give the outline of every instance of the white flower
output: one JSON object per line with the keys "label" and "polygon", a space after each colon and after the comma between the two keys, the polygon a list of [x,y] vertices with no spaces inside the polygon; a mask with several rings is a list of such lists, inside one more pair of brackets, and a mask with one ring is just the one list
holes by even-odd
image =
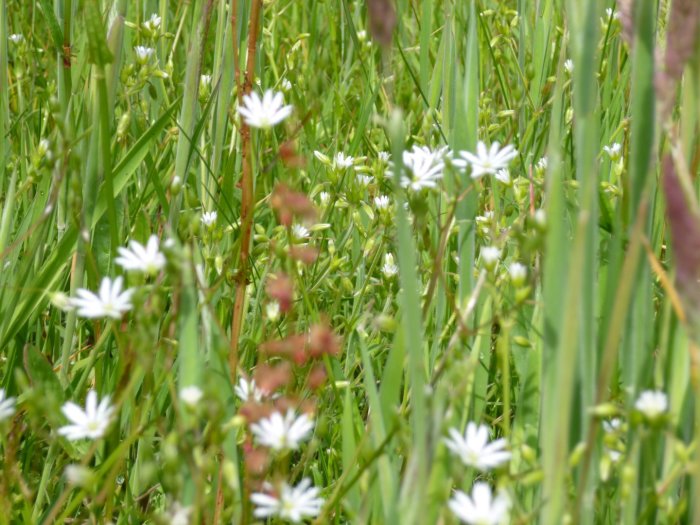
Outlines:
{"label": "white flower", "polygon": [[330,200],[330,194],[327,192],[323,191],[319,193],[319,198],[321,205],[325,207],[329,204]]}
{"label": "white flower", "polygon": [[79,440],[84,438],[91,439],[97,439],[103,436],[108,428],[113,411],[113,407],[110,404],[109,396],[104,397],[98,404],[97,394],[94,390],[90,390],[87,395],[86,400],[86,406],[84,410],[79,406],[72,402],[68,402],[63,405],[62,412],[71,423],[58,429],[59,434],[64,435],[69,441]]}
{"label": "white flower", "polygon": [[291,82],[287,79],[283,78],[280,82],[281,89],[286,92],[290,91],[293,87]]}
{"label": "white flower", "polygon": [[498,181],[506,185],[510,185],[511,183],[511,178],[509,170],[506,168],[504,168],[497,171],[494,176]]}
{"label": "white flower", "polygon": [[212,77],[210,74],[202,74],[200,77],[200,90],[206,91],[211,87]]}
{"label": "white flower", "polygon": [[372,181],[373,180],[371,176],[367,175],[360,174],[356,176],[358,183],[363,187],[367,187]]}
{"label": "white flower", "polygon": [[0,422],[8,418],[14,414],[16,402],[16,398],[12,397],[7,397],[5,390],[0,388]]}
{"label": "white flower", "polygon": [[571,74],[572,73],[574,68],[574,64],[572,60],[571,59],[567,59],[564,64],[564,69],[565,69],[567,73]]}
{"label": "white flower", "polygon": [[314,426],[313,422],[305,413],[297,417],[293,409],[289,409],[284,417],[280,412],[275,412],[268,417],[262,419],[257,423],[251,425],[251,430],[257,439],[259,443],[274,450],[294,450],[298,448],[301,442],[307,439]]}
{"label": "white flower", "polygon": [[546,213],[544,209],[538,209],[535,211],[534,218],[535,222],[541,227],[545,227],[546,225]]}
{"label": "white flower", "polygon": [[668,410],[668,400],[666,394],[661,391],[652,391],[648,390],[641,393],[635,404],[635,408],[650,420],[656,419]]}
{"label": "white flower", "polygon": [[50,295],[50,300],[53,305],[57,308],[63,311],[69,311],[73,309],[70,297],[66,294],[62,292],[56,292],[51,294]]}
{"label": "white flower", "polygon": [[484,263],[487,267],[491,267],[495,265],[501,257],[501,251],[499,248],[492,246],[488,246],[481,249],[481,258]]}
{"label": "white flower", "polygon": [[218,215],[216,211],[212,211],[210,212],[206,212],[202,213],[201,220],[202,223],[207,227],[211,227],[216,223]]}
{"label": "white flower", "polygon": [[366,40],[367,34],[365,30],[361,30],[357,32],[357,37],[358,41],[363,42]]}
{"label": "white flower", "polygon": [[203,396],[203,393],[200,388],[194,385],[193,385],[182,388],[179,393],[179,397],[182,402],[191,407],[193,407],[197,405]]}
{"label": "white flower", "polygon": [[609,156],[611,160],[616,160],[620,157],[622,150],[621,144],[616,142],[609,146],[604,146],[603,149],[608,156]]}
{"label": "white flower", "polygon": [[294,239],[298,240],[302,240],[307,238],[310,234],[308,229],[302,225],[297,223],[292,226],[292,235]]}
{"label": "white flower", "polygon": [[335,169],[343,169],[348,168],[353,166],[355,159],[351,156],[346,156],[343,152],[338,152],[334,157],[332,163],[332,167]]}
{"label": "white flower", "polygon": [[497,525],[505,522],[507,517],[510,506],[510,502],[506,493],[499,492],[494,499],[491,489],[488,484],[482,482],[478,482],[474,484],[471,495],[468,495],[461,491],[456,491],[452,499],[447,503],[450,509],[461,521],[470,525]]}
{"label": "white flower", "polygon": [[161,17],[154,13],[153,13],[148,21],[143,22],[143,26],[148,32],[154,33],[158,30],[161,24]]}
{"label": "white flower", "polygon": [[411,150],[403,152],[403,163],[406,171],[401,178],[401,186],[409,189],[413,191],[419,191],[425,188],[436,188],[438,180],[442,178],[445,165],[444,160],[447,148],[445,147],[433,151],[427,147],[414,145]]}
{"label": "white flower", "polygon": [[192,511],[192,507],[188,506],[184,506],[178,502],[174,502],[171,506],[167,516],[170,525],[190,525],[190,515]]}
{"label": "white flower", "polygon": [[378,158],[380,162],[387,164],[390,162],[391,157],[389,153],[385,151],[381,151],[379,152],[378,153]]}
{"label": "white flower", "polygon": [[485,425],[477,425],[473,422],[469,422],[463,436],[455,427],[449,430],[450,438],[445,439],[445,443],[450,450],[459,457],[466,466],[473,467],[481,471],[488,471],[501,465],[510,459],[511,453],[505,450],[506,439],[498,439],[489,443],[489,428]]}
{"label": "white flower", "polygon": [[615,19],[619,19],[620,14],[618,13],[620,12],[614,12],[612,8],[606,8],[605,12],[606,14],[606,20]]}
{"label": "white flower", "polygon": [[234,390],[236,395],[244,402],[251,401],[259,402],[263,397],[263,392],[257,388],[254,378],[248,379],[241,374],[237,385]]}
{"label": "white flower", "polygon": [[266,308],[265,306],[266,315],[269,321],[274,322],[279,318],[280,312],[280,307],[279,302],[275,301],[270,301],[272,302],[267,303]]}
{"label": "white flower", "polygon": [[603,421],[603,428],[606,433],[613,433],[621,428],[622,422],[620,418],[614,418],[609,421]]}
{"label": "white flower", "polygon": [[129,243],[129,248],[118,247],[119,257],[115,258],[115,263],[121,266],[126,270],[137,271],[152,275],[157,273],[165,266],[166,262],[165,256],[159,251],[159,238],[155,235],[151,235],[148,240],[145,247],[133,239]]}
{"label": "white flower", "polygon": [[380,195],[374,198],[374,203],[377,209],[381,210],[385,210],[389,208],[391,202],[389,197],[385,195]]}
{"label": "white flower", "polygon": [[548,159],[545,155],[538,160],[536,167],[537,169],[543,172],[547,170],[548,164]]}
{"label": "white flower", "polygon": [[255,91],[243,96],[243,104],[238,107],[238,112],[244,119],[247,125],[254,128],[267,129],[271,128],[285,119],[290,115],[293,109],[291,105],[284,105],[284,100],[282,92],[274,92],[271,90],[266,90],[261,99]]}
{"label": "white flower", "polygon": [[14,44],[18,44],[24,40],[24,38],[22,34],[12,34],[7,38]]}
{"label": "white flower", "polygon": [[318,497],[319,489],[311,486],[311,482],[305,478],[295,488],[283,482],[278,495],[274,495],[267,493],[259,492],[251,494],[251,500],[256,506],[254,513],[255,518],[266,518],[276,516],[283,520],[299,523],[305,519],[317,516],[323,504],[323,499]]}
{"label": "white flower", "polygon": [[611,449],[605,449],[611,462],[614,464],[619,462],[622,456],[622,453],[618,451]]}
{"label": "white flower", "polygon": [[98,294],[82,288],[77,290],[78,297],[70,298],[70,305],[78,309],[78,315],[82,317],[91,318],[100,318],[109,317],[115,319],[120,319],[125,312],[129,311],[132,307],[130,300],[135,290],[133,288],[122,291],[123,283],[123,278],[120,276],[113,280],[108,277],[104,277],[101,282]]}
{"label": "white flower", "polygon": [[145,64],[155,52],[153,48],[148,47],[144,46],[136,46],[134,49],[138,63]]}
{"label": "white flower", "polygon": [[475,217],[475,221],[478,223],[487,224],[491,222],[491,221],[494,217],[494,212],[492,211],[487,211],[483,214],[485,215],[477,216]]}
{"label": "white flower", "polygon": [[70,464],[65,467],[64,476],[70,485],[83,487],[88,486],[91,482],[94,483],[93,474],[89,468],[80,464]]}
{"label": "white flower", "polygon": [[508,145],[501,149],[499,142],[493,142],[488,150],[484,142],[478,141],[476,154],[465,151],[458,152],[461,159],[454,159],[453,164],[458,167],[465,168],[468,164],[472,167],[471,176],[474,179],[478,179],[487,174],[494,174],[503,168],[507,168],[509,163],[517,156],[517,152],[512,145]]}
{"label": "white flower", "polygon": [[387,279],[391,279],[397,274],[399,270],[397,265],[395,264],[393,255],[391,253],[387,253],[384,257],[384,263],[381,269],[382,273]]}
{"label": "white flower", "polygon": [[510,264],[509,271],[510,279],[514,284],[519,285],[523,284],[526,278],[527,274],[527,270],[526,266],[518,262]]}

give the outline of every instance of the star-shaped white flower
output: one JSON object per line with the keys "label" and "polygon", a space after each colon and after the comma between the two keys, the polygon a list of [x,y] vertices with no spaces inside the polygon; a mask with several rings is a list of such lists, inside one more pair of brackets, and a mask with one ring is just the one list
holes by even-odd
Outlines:
{"label": "star-shaped white flower", "polygon": [[218,215],[216,211],[212,211],[210,212],[203,212],[201,218],[201,222],[207,227],[211,227],[216,223]]}
{"label": "star-shaped white flower", "polygon": [[468,495],[461,491],[456,491],[453,498],[448,503],[450,510],[463,522],[470,525],[498,525],[504,523],[507,519],[510,506],[510,501],[506,493],[499,493],[494,497],[488,484],[482,482],[478,482],[474,484],[471,495]]}
{"label": "star-shaped white flower", "polygon": [[234,390],[235,394],[244,402],[251,400],[257,402],[259,402],[263,397],[263,392],[259,389],[258,389],[254,379],[248,379],[244,376],[242,374]]}
{"label": "star-shaped white flower", "polygon": [[450,438],[445,439],[446,446],[463,461],[465,465],[485,472],[504,464],[510,459],[511,453],[506,450],[506,439],[498,439],[489,443],[489,428],[485,425],[477,425],[473,422],[469,422],[463,436],[455,427],[449,430]]}
{"label": "star-shaped white flower", "polygon": [[121,266],[126,270],[137,271],[152,275],[156,274],[165,266],[166,262],[165,256],[159,251],[159,238],[155,235],[151,235],[148,240],[145,246],[134,240],[129,241],[129,248],[118,247],[119,257],[115,258],[115,263]]}
{"label": "star-shaped white flower", "polygon": [[247,125],[251,127],[263,129],[268,129],[281,122],[289,116],[293,109],[291,105],[284,105],[284,98],[281,92],[274,92],[271,90],[266,90],[261,99],[257,93],[253,92],[243,96],[243,104],[238,107],[238,112],[244,119]]}
{"label": "star-shaped white flower", "polygon": [[98,404],[97,393],[93,390],[87,393],[85,411],[79,406],[72,402],[68,402],[63,405],[62,411],[71,424],[59,428],[58,432],[69,440],[73,441],[86,438],[94,440],[103,437],[111,421],[111,417],[113,412],[113,408],[110,404],[109,396],[104,397]]}
{"label": "star-shaped white flower", "polygon": [[15,412],[16,398],[12,397],[8,397],[4,389],[0,389],[0,422],[12,416]]}
{"label": "star-shaped white flower", "polygon": [[404,152],[402,156],[404,167],[406,171],[401,178],[401,186],[409,189],[413,191],[419,191],[425,188],[436,188],[438,180],[442,179],[445,166],[444,159],[448,149],[445,147],[433,150],[425,146],[414,145],[412,149]]}
{"label": "star-shaped white flower", "polygon": [[495,141],[488,149],[484,142],[478,141],[476,154],[466,151],[458,152],[461,158],[455,159],[451,162],[456,166],[462,168],[466,168],[467,164],[471,166],[471,176],[474,180],[480,178],[487,174],[495,174],[500,170],[508,167],[509,163],[517,156],[517,152],[511,144],[501,149],[500,144]]}
{"label": "star-shaped white flower", "polygon": [[295,523],[301,523],[304,519],[314,517],[318,515],[323,504],[323,499],[318,497],[320,490],[311,486],[311,481],[305,478],[295,488],[283,482],[278,494],[259,492],[251,494],[251,500],[256,506],[254,517],[259,518],[278,517],[283,520]]}
{"label": "star-shaped white flower", "polygon": [[294,450],[298,448],[301,442],[307,439],[314,426],[313,422],[305,413],[297,417],[293,409],[289,409],[284,417],[280,412],[275,412],[268,417],[262,419],[251,426],[251,430],[261,445],[265,446],[277,451],[284,450]]}
{"label": "star-shaped white flower", "polygon": [[384,195],[380,195],[376,197],[375,196],[374,201],[375,207],[379,210],[383,210],[388,209],[391,203],[390,199],[388,196]]}
{"label": "star-shaped white flower", "polygon": [[648,390],[642,392],[635,403],[635,408],[650,420],[656,419],[668,410],[668,399],[666,394],[661,391],[652,391]]}
{"label": "star-shaped white flower", "polygon": [[155,52],[156,51],[152,48],[144,46],[135,46],[134,49],[138,63],[145,64],[152,57]]}
{"label": "star-shaped white flower", "polygon": [[121,319],[122,315],[133,307],[130,301],[134,292],[133,288],[122,291],[123,283],[123,278],[120,276],[113,280],[108,277],[104,277],[101,282],[98,295],[86,289],[78,289],[77,292],[78,297],[70,298],[70,305],[77,309],[77,314],[82,317],[91,318],[102,318],[107,317],[115,319]]}

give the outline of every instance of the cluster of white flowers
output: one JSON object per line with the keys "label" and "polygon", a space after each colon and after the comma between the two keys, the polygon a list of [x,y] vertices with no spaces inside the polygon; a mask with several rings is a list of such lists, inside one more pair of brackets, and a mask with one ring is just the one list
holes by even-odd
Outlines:
{"label": "cluster of white flowers", "polygon": [[[454,428],[449,429],[449,438],[445,438],[445,443],[449,450],[459,457],[466,466],[485,472],[495,469],[508,462],[512,454],[506,450],[506,440],[502,438],[494,441],[489,441],[489,430],[487,426],[469,422],[464,434]],[[507,519],[510,506],[510,500],[505,492],[499,492],[494,496],[489,485],[482,482],[476,482],[473,487],[471,495],[458,490],[448,504],[450,509],[463,523],[478,525],[488,524],[493,525],[504,523]]]}
{"label": "cluster of white flowers", "polygon": [[[79,316],[87,318],[106,318],[119,319],[132,308],[131,299],[136,290],[134,288],[124,289],[124,281],[122,275],[112,279],[106,276],[101,281],[98,293],[82,288],[76,291],[77,297],[68,299],[66,306],[70,308],[76,308]],[[155,275],[163,269],[166,263],[165,255],[160,251],[158,238],[152,234],[145,246],[134,240],[130,241],[129,248],[119,247],[119,255],[114,262],[126,270],[143,273],[147,275]]]}

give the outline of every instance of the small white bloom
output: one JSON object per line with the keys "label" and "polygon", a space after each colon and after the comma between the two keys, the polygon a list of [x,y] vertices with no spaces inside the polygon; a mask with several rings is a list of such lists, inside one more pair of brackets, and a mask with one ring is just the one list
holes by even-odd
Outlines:
{"label": "small white bloom", "polygon": [[283,78],[280,82],[281,89],[286,92],[287,92],[291,91],[292,87],[293,87],[291,82],[287,79]]}
{"label": "small white bloom", "polygon": [[508,145],[501,149],[500,144],[494,141],[488,149],[484,142],[478,141],[476,154],[466,151],[459,152],[460,159],[454,159],[453,164],[458,167],[465,169],[467,165],[471,165],[471,178],[478,179],[487,174],[494,174],[503,168],[507,168],[510,162],[517,156],[517,152],[512,145]]}
{"label": "small white bloom", "polygon": [[18,44],[24,40],[24,38],[22,34],[12,34],[7,38],[14,44]]}
{"label": "small white bloom", "polygon": [[90,390],[87,395],[86,400],[86,406],[84,410],[79,406],[72,402],[68,402],[63,405],[62,411],[71,424],[59,428],[58,432],[71,441],[79,440],[85,438],[94,440],[103,437],[109,425],[113,411],[109,396],[104,397],[98,404],[97,394],[94,390]]}
{"label": "small white bloom", "polygon": [[50,295],[50,300],[53,305],[57,308],[63,311],[69,311],[73,309],[70,297],[66,294],[62,292],[55,292]]}
{"label": "small white bloom", "polygon": [[358,182],[361,186],[366,188],[368,186],[372,183],[373,178],[371,176],[362,174],[358,174],[356,178]]}
{"label": "small white bloom", "polygon": [[437,150],[432,150],[427,147],[423,146],[414,145],[412,149],[404,152],[402,158],[404,167],[406,171],[401,178],[401,186],[409,189],[413,191],[419,191],[426,188],[435,188],[438,182],[443,176],[443,171],[445,167],[444,161],[447,151],[446,146]]}
{"label": "small white bloom", "polygon": [[70,464],[65,467],[64,476],[69,484],[74,486],[85,487],[94,481],[92,472],[88,467],[78,464]]}
{"label": "small white bloom", "polygon": [[505,185],[510,185],[511,183],[511,178],[509,170],[506,168],[505,168],[498,170],[494,175],[494,177],[500,182]]}
{"label": "small white bloom", "polygon": [[510,459],[511,453],[506,450],[506,439],[498,439],[489,443],[489,428],[485,425],[477,425],[473,422],[469,422],[463,436],[455,427],[449,430],[450,438],[445,439],[446,446],[463,461],[465,465],[483,471],[488,471],[505,463]]}
{"label": "small white bloom", "polygon": [[548,164],[548,159],[545,155],[538,160],[536,167],[537,169],[543,172],[547,170]]}
{"label": "small white bloom", "polygon": [[622,453],[618,451],[611,449],[606,449],[607,454],[610,459],[610,461],[614,464],[618,463],[622,457]]}
{"label": "small white bloom", "polygon": [[201,221],[206,227],[211,228],[216,223],[218,215],[216,211],[212,211],[210,212],[206,212],[202,213],[201,220]]}
{"label": "small white bloom", "polygon": [[262,100],[256,92],[252,92],[243,96],[243,104],[238,107],[238,112],[244,119],[247,125],[254,128],[267,129],[271,128],[285,119],[290,115],[293,109],[291,105],[284,105],[284,98],[282,92],[274,92],[268,89],[263,95]]}
{"label": "small white bloom", "polygon": [[184,506],[178,502],[174,502],[171,506],[170,510],[167,514],[167,518],[170,525],[190,525],[190,515],[192,511],[192,507],[188,506]]}
{"label": "small white bloom", "polygon": [[285,483],[281,486],[278,494],[259,492],[251,494],[251,501],[256,505],[254,516],[258,518],[278,517],[283,520],[299,523],[305,519],[314,517],[318,515],[323,504],[323,499],[318,497],[320,490],[311,486],[311,482],[305,478],[295,488]]}
{"label": "small white bloom", "polygon": [[484,263],[487,267],[493,267],[499,260],[501,256],[501,251],[499,248],[492,246],[488,246],[481,249],[481,258]]}
{"label": "small white bloom", "polygon": [[527,270],[526,266],[518,262],[510,264],[509,271],[510,279],[514,284],[519,285],[523,284],[526,278],[527,274]]}
{"label": "small white bloom", "polygon": [[244,402],[251,401],[260,402],[264,396],[264,393],[257,387],[254,378],[247,379],[245,376],[241,375],[237,384],[234,390],[239,399]]}
{"label": "small white bloom", "polygon": [[571,59],[567,59],[564,64],[564,69],[565,69],[567,73],[571,74],[572,73],[574,68],[574,64],[572,60]]}
{"label": "small white bloom", "polygon": [[391,156],[388,152],[384,151],[380,151],[379,153],[378,151],[378,158],[380,162],[387,164],[390,162]]}
{"label": "small white bloom", "polygon": [[194,385],[193,385],[182,388],[179,393],[179,397],[182,402],[191,407],[193,407],[197,405],[203,396],[203,393],[200,388]]}
{"label": "small white bloom", "polygon": [[603,428],[606,433],[613,433],[621,428],[622,422],[620,418],[614,418],[609,421],[603,421]]}
{"label": "small white bloom", "polygon": [[668,402],[667,395],[661,391],[652,391],[648,390],[642,392],[635,403],[635,408],[647,418],[651,420],[655,420],[668,410]]}
{"label": "small white bloom", "polygon": [[534,218],[535,222],[541,227],[545,227],[546,225],[546,213],[544,209],[538,209],[535,211]]}
{"label": "small white bloom", "polygon": [[148,62],[148,61],[155,52],[153,48],[148,47],[144,46],[136,46],[134,49],[136,56],[138,62],[143,65]]}
{"label": "small white bloom", "polygon": [[325,207],[329,204],[330,200],[330,194],[327,192],[323,191],[319,193],[319,197],[320,203],[323,207]]}
{"label": "small white bloom", "polygon": [[474,484],[471,495],[468,495],[461,491],[456,491],[453,498],[448,503],[450,510],[463,522],[470,525],[498,525],[504,523],[507,518],[510,505],[510,501],[506,493],[500,492],[494,497],[491,489],[489,485],[483,482],[478,482]]}
{"label": "small white bloom", "polygon": [[357,32],[357,35],[358,41],[363,42],[366,40],[367,36],[367,34],[365,30],[361,30]]}
{"label": "small white bloom", "polygon": [[119,247],[118,249],[119,257],[115,258],[115,263],[119,265],[126,270],[142,272],[151,275],[157,274],[166,264],[165,256],[160,252],[159,245],[159,238],[155,235],[151,235],[148,240],[145,247],[133,239],[129,243],[129,248]]}
{"label": "small white bloom", "polygon": [[388,196],[384,195],[380,195],[376,197],[375,196],[374,201],[375,207],[379,210],[385,210],[389,208],[391,204],[390,198]]}
{"label": "small white bloom", "polygon": [[265,311],[266,311],[266,315],[269,321],[274,322],[279,318],[280,312],[280,304],[276,301],[272,301],[267,303]]}
{"label": "small white bloom", "polygon": [[298,448],[301,442],[307,439],[314,426],[313,422],[305,413],[297,417],[293,409],[289,409],[284,417],[280,412],[275,412],[268,417],[262,419],[251,426],[251,430],[260,444],[275,450],[294,450]]}
{"label": "small white bloom", "polygon": [[143,22],[143,26],[148,32],[154,33],[160,28],[161,22],[161,17],[154,13],[153,13],[148,20]]}
{"label": "small white bloom", "polygon": [[309,230],[301,224],[296,223],[292,227],[292,235],[295,240],[302,240],[308,238],[310,234]]}
{"label": "small white bloom", "polygon": [[620,159],[622,148],[621,144],[616,142],[609,146],[604,146],[603,149],[612,161]]}
{"label": "small white bloom", "polygon": [[390,253],[386,253],[384,257],[384,263],[381,269],[382,273],[387,279],[391,279],[397,274],[399,270],[397,265],[395,264],[393,255]]}
{"label": "small white bloom", "polygon": [[123,278],[120,276],[113,280],[108,277],[104,277],[101,282],[98,295],[86,289],[78,289],[76,293],[78,297],[70,298],[70,305],[78,309],[78,316],[89,318],[102,318],[107,317],[115,319],[121,319],[122,315],[133,307],[130,301],[135,290],[133,288],[122,291],[123,283]]}
{"label": "small white bloom", "polygon": [[5,390],[0,388],[0,421],[7,419],[15,413],[16,398],[7,396]]}
{"label": "small white bloom", "polygon": [[343,152],[338,152],[334,157],[332,163],[332,167],[337,170],[344,169],[352,167],[355,161],[355,158],[351,156],[346,156]]}
{"label": "small white bloom", "polygon": [[483,214],[485,215],[477,216],[476,216],[475,220],[477,223],[486,224],[490,223],[493,220],[494,216],[494,212],[492,211],[487,211]]}
{"label": "small white bloom", "polygon": [[212,81],[212,76],[209,74],[202,74],[200,77],[200,90],[204,91],[208,91],[210,89]]}
{"label": "small white bloom", "polygon": [[618,13],[620,12],[615,11],[611,8],[606,8],[605,12],[606,14],[606,21],[609,20],[614,19],[612,20],[619,19],[620,14]]}

